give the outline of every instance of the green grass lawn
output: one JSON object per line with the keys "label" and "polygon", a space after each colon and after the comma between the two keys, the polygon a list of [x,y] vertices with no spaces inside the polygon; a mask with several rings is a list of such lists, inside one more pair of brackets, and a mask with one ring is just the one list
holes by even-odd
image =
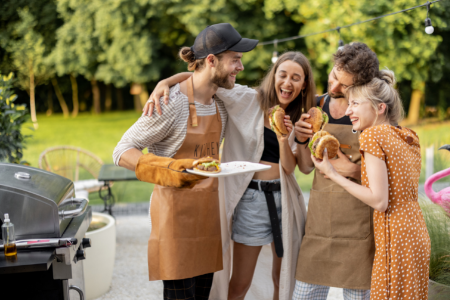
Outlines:
{"label": "green grass lawn", "polygon": [[[93,153],[102,159],[104,163],[113,163],[112,154],[115,147],[118,142],[127,129],[138,119],[140,115],[133,111],[128,111],[124,112],[115,112],[98,115],[87,113],[81,114],[75,118],[64,119],[62,115],[58,114],[48,117],[44,115],[38,115],[39,128],[33,132],[29,129],[24,129],[24,134],[31,134],[32,138],[28,139],[24,153],[24,160],[28,161],[33,167],[38,167],[39,155],[46,149],[50,147],[68,145],[85,149]],[[129,182],[116,182],[112,188],[114,194],[118,202],[141,202],[148,201],[154,185],[137,181]],[[103,203],[97,193],[90,193],[90,201],[93,205]],[[32,127],[31,123],[24,127],[28,128]]]}
{"label": "green grass lawn", "polygon": [[[116,145],[126,130],[139,118],[140,114],[132,111],[114,112],[95,115],[84,113],[75,118],[64,119],[62,115],[53,115],[49,117],[42,115],[38,115],[39,128],[34,131],[30,131],[31,123],[24,127],[23,134],[32,134],[32,138],[28,139],[24,153],[24,160],[28,161],[33,167],[38,167],[39,155],[46,149],[50,147],[66,145],[82,148],[94,153],[102,159],[104,163],[113,163],[112,153]],[[450,151],[437,151],[438,147],[444,144],[450,144],[450,121],[445,123],[425,125],[411,128],[418,133],[421,142],[423,162],[421,181],[424,182],[425,148],[432,144],[435,144],[435,162],[434,166],[435,172],[450,167]],[[112,188],[118,202],[143,202],[148,201],[154,185],[135,181],[130,182],[116,182]],[[309,191],[312,183],[313,173],[306,175],[300,173],[297,168],[296,172],[297,180],[302,190]],[[90,198],[91,204],[101,204],[97,193],[91,193]],[[445,180],[450,182],[450,178]]]}

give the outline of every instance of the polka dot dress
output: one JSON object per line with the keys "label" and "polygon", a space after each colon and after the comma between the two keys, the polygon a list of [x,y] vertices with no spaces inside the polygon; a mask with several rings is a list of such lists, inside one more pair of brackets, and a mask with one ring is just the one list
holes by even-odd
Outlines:
{"label": "polka dot dress", "polygon": [[362,184],[368,188],[370,183],[367,176],[364,153],[370,153],[386,162],[388,172],[389,194],[389,202],[388,209],[384,212],[374,211],[374,224],[376,251],[372,273],[371,286],[371,300],[404,299],[424,300],[428,298],[428,289],[430,246],[430,241],[427,229],[418,202],[418,187],[421,164],[421,158],[419,140],[417,135],[414,131],[404,128],[387,125],[379,125],[364,130],[360,137],[360,151],[362,155]]}

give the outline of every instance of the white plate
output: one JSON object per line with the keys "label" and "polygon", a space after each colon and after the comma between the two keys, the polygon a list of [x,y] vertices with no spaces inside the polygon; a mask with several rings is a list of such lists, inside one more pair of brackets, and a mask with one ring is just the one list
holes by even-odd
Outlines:
{"label": "white plate", "polygon": [[240,161],[235,162],[221,163],[220,168],[221,166],[221,173],[213,173],[198,171],[191,169],[187,169],[186,171],[193,174],[200,175],[208,177],[222,177],[229,176],[238,175],[251,172],[258,172],[267,170],[271,168],[271,166],[257,163],[246,162]]}

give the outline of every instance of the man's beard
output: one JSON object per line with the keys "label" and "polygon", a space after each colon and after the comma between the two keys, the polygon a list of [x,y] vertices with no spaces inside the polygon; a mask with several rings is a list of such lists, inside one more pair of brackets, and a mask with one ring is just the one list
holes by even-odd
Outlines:
{"label": "man's beard", "polygon": [[328,95],[332,98],[336,99],[341,98],[345,98],[344,94],[340,93],[335,93],[331,92],[330,84],[328,84]]}
{"label": "man's beard", "polygon": [[234,82],[230,82],[229,77],[229,73],[225,72],[223,67],[221,63],[219,63],[213,76],[211,80],[213,84],[226,89],[232,89],[234,86]]}

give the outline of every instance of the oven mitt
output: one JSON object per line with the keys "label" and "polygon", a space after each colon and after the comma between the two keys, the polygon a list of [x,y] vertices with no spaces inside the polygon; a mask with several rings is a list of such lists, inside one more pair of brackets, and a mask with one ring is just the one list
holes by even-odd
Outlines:
{"label": "oven mitt", "polygon": [[176,159],[165,157],[160,157],[150,153],[148,153],[140,157],[135,171],[137,178],[141,181],[152,183],[167,187],[186,188],[192,188],[201,180],[208,178],[206,177],[192,174],[184,171],[193,167],[194,159]]}

